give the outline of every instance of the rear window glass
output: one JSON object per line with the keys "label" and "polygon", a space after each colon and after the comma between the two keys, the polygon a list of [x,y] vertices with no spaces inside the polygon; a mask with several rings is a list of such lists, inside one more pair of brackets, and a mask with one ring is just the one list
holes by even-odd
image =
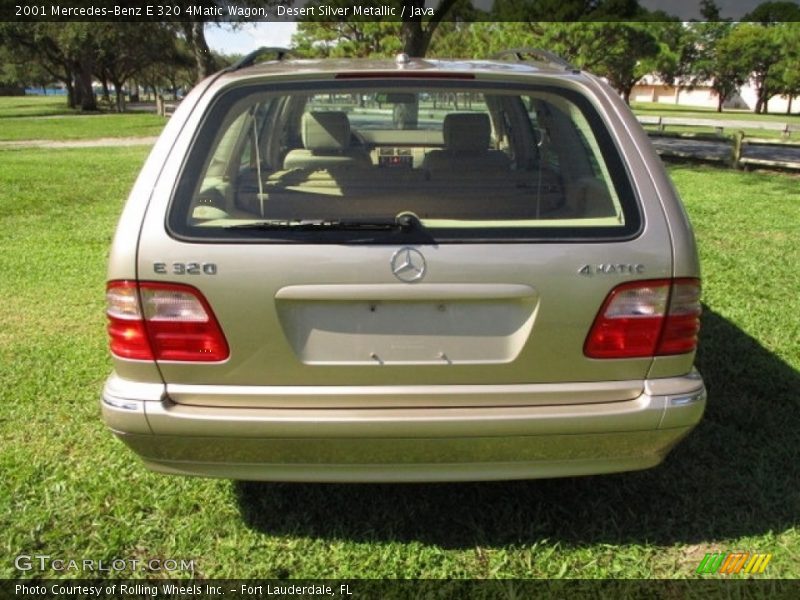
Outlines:
{"label": "rear window glass", "polygon": [[275,242],[298,241],[305,243],[348,242],[395,243],[416,237],[438,242],[624,238],[635,234],[640,228],[640,214],[626,171],[604,124],[589,102],[576,92],[551,88],[471,86],[468,82],[336,82],[283,90],[278,86],[237,88],[222,95],[209,110],[197,134],[175,190],[168,217],[168,229],[179,238]]}

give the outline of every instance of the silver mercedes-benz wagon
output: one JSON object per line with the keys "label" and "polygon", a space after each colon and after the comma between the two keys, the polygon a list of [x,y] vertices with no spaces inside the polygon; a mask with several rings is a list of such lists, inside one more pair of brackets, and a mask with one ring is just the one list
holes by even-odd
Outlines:
{"label": "silver mercedes-benz wagon", "polygon": [[625,471],[655,466],[700,419],[706,402],[703,381],[693,367],[701,307],[698,259],[690,225],[660,160],[630,110],[604,81],[535,50],[533,61],[352,60],[273,60],[255,64],[256,54],[197,85],[175,112],[146,162],[123,211],[111,252],[107,288],[108,329],[114,368],[101,397],[105,423],[153,469],[168,473],[283,481],[413,481],[536,478]]}

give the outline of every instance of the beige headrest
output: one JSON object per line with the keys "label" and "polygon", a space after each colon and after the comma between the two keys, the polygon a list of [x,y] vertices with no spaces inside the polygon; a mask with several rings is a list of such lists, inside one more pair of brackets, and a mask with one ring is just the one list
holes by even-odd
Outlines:
{"label": "beige headrest", "polygon": [[303,114],[302,122],[302,138],[305,149],[316,151],[336,151],[345,149],[350,146],[350,125],[346,113],[339,111],[316,111]]}
{"label": "beige headrest", "polygon": [[446,149],[456,151],[485,151],[489,149],[491,134],[491,125],[487,113],[452,113],[446,115],[443,122],[443,136]]}

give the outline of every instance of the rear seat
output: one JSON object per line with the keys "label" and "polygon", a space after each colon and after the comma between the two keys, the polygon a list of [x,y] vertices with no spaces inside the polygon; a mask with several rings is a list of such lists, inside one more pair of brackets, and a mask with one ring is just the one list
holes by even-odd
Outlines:
{"label": "rear seat", "polygon": [[290,151],[284,159],[284,169],[325,169],[347,167],[370,167],[372,163],[369,154],[363,149],[351,147],[351,127],[346,113],[339,111],[314,111],[303,114],[301,132],[304,148]]}
{"label": "rear seat", "polygon": [[[357,212],[362,216],[387,214],[387,208],[401,206],[424,217],[434,215],[440,218],[477,217],[486,210],[486,202],[499,196],[506,198],[505,218],[532,218],[537,194],[542,194],[539,204],[544,218],[563,215],[564,191],[557,179],[546,170],[543,181],[533,171],[512,171],[509,158],[504,152],[489,149],[491,130],[489,118],[485,113],[453,113],[446,116],[443,125],[445,149],[427,152],[421,169],[389,169],[373,165],[368,153],[363,149],[350,147],[350,124],[345,112],[307,112],[302,119],[302,135],[305,148],[291,151],[286,156],[283,169],[269,174],[264,180],[263,193],[270,215],[275,218],[291,218],[318,215],[345,217]],[[244,184],[237,195],[236,206],[243,211],[256,212],[261,203],[255,184]]]}
{"label": "rear seat", "polygon": [[444,149],[427,152],[421,168],[435,176],[438,172],[451,173],[455,172],[462,175],[477,171],[489,171],[504,172],[510,169],[510,158],[502,151],[490,149],[491,127],[489,116],[485,113],[452,113],[445,116],[443,123],[443,131]]}

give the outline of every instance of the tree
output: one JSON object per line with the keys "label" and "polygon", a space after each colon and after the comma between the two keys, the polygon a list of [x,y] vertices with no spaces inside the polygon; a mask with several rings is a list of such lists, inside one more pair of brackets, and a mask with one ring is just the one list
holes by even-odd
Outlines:
{"label": "tree", "polygon": [[0,44],[0,94],[12,93],[17,94],[23,94],[26,87],[40,87],[44,90],[48,84],[53,82],[54,78],[37,63],[24,53],[14,52],[9,48]]}
{"label": "tree", "polygon": [[718,43],[719,60],[723,66],[732,72],[736,72],[745,78],[749,78],[754,83],[757,94],[757,100],[754,112],[758,113],[767,112],[768,100],[772,94],[770,87],[777,74],[777,66],[780,61],[782,48],[780,39],[773,28],[758,24],[748,23],[742,23],[732,29],[729,34]]}
{"label": "tree", "polygon": [[721,16],[720,9],[713,0],[701,0],[700,5],[700,12],[705,22],[713,22],[722,21]]}
{"label": "tree", "polygon": [[425,6],[425,0],[403,0],[402,4],[405,5],[405,9],[401,29],[401,37],[403,41],[403,52],[412,57],[424,57],[427,53],[434,33],[443,19],[455,5],[457,0],[439,0],[438,4],[434,10],[434,14],[427,21],[423,21],[422,13]]}
{"label": "tree", "polygon": [[116,91],[116,107],[119,112],[124,111],[124,97],[122,90],[125,83],[151,66],[163,67],[178,60],[174,34],[170,28],[161,23],[127,22],[111,23],[104,22],[96,24],[96,34],[98,42],[98,51],[96,61],[96,73],[101,80],[108,80],[113,84]]}
{"label": "tree", "polygon": [[163,60],[149,64],[136,76],[144,85],[156,90],[160,88],[169,90],[173,100],[178,100],[178,90],[192,88],[196,79],[195,60],[184,39],[179,37],[174,39],[174,45],[171,55]]}
{"label": "tree", "polygon": [[65,23],[38,22],[32,23],[9,22],[1,22],[0,27],[0,42],[14,53],[19,53],[38,63],[53,79],[63,83],[67,91],[67,102],[70,107],[81,106],[82,110],[96,110],[97,106],[92,87],[92,75],[97,48],[93,33],[94,23],[75,22]]}
{"label": "tree", "polygon": [[18,69],[18,65],[12,63],[9,56],[6,48],[0,46],[0,96],[15,95],[20,95],[24,93],[25,84],[21,79],[20,74]]}
{"label": "tree", "polygon": [[775,92],[788,98],[786,114],[791,114],[793,98],[800,95],[800,23],[792,22],[776,26],[775,31],[781,47],[781,55],[779,60],[772,71],[771,87]]}
{"label": "tree", "polygon": [[649,27],[637,22],[621,23],[592,23],[588,29],[584,30],[585,40],[585,49],[582,53],[580,59],[589,70],[607,78],[609,82],[622,96],[626,103],[630,103],[630,95],[637,82],[651,71],[652,64],[650,60],[658,56],[659,46]]}
{"label": "tree", "polygon": [[793,2],[783,1],[772,1],[762,3],[749,13],[744,16],[742,20],[755,22],[764,25],[782,22],[795,22],[800,21],[800,6]]}
{"label": "tree", "polygon": [[[747,53],[756,66],[752,76],[759,90],[759,98],[756,111],[762,110],[766,112],[770,93],[777,93],[788,97],[787,115],[791,113],[792,98],[800,92],[800,77],[798,63],[800,56],[797,23],[800,19],[800,6],[793,2],[781,1],[769,1],[761,4],[745,16],[742,20],[757,22],[770,31],[762,33],[762,37],[766,39],[764,53],[756,52],[749,47]],[[779,46],[779,56],[770,64],[766,56],[766,52]]]}
{"label": "tree", "polygon": [[216,69],[211,53],[206,40],[204,30],[207,19],[195,17],[194,19],[180,22],[178,26],[180,31],[183,35],[195,61],[196,82],[200,81],[212,74]]}
{"label": "tree", "polygon": [[677,21],[665,21],[650,23],[650,31],[654,36],[659,47],[657,54],[647,60],[647,67],[657,74],[662,81],[680,88],[692,84],[692,70],[698,54],[697,48],[698,38],[692,29]]}
{"label": "tree", "polygon": [[349,0],[318,0],[305,6],[316,8],[321,5],[348,10],[338,20],[332,21],[317,10],[313,16],[307,17],[298,24],[298,31],[293,40],[299,53],[310,56],[347,56],[351,57],[388,56],[403,52],[413,57],[425,57],[435,34],[447,14],[458,15],[466,19],[478,13],[467,0],[440,0],[431,17],[423,18],[424,0],[365,0],[359,3],[360,8],[376,9],[386,6],[393,8],[395,17],[402,15],[402,19],[388,20],[384,18],[360,21],[351,19],[353,3]]}
{"label": "tree", "polygon": [[[173,24],[177,32],[182,35],[195,62],[196,83],[215,72],[218,67],[208,46],[205,36],[205,26],[209,23],[219,24],[229,16],[228,11],[232,3],[225,0],[210,0],[200,3],[195,0],[173,0],[170,4],[179,7],[179,13],[173,20]],[[289,4],[292,0],[240,0],[235,3],[239,8],[265,8]],[[231,24],[236,27],[236,22]]]}
{"label": "tree", "polygon": [[583,68],[603,77],[629,102],[631,92],[635,84],[653,68],[652,60],[658,55],[659,45],[651,30],[651,24],[639,22],[583,22],[553,23],[539,23],[532,27],[528,37],[520,41],[522,46],[532,46],[545,48],[558,54],[578,67]]}
{"label": "tree", "polygon": [[[634,85],[646,74],[656,68],[655,60],[661,50],[667,46],[667,42],[660,44],[653,30],[661,23],[644,23],[650,13],[641,7],[637,0],[496,0],[492,13],[496,21],[517,21],[499,27],[495,41],[488,44],[499,49],[526,46],[540,47],[555,52],[579,67],[584,68],[604,77],[628,102]],[[669,69],[676,72],[686,57],[675,56]],[[659,65],[665,71],[669,65],[665,62]]]}
{"label": "tree", "polygon": [[512,47],[504,41],[520,37],[509,30],[521,30],[521,23],[495,22],[487,20],[481,20],[474,22],[450,21],[441,23],[435,35],[432,40],[427,55],[445,58],[468,58],[481,59],[490,58],[500,51]]}
{"label": "tree", "polygon": [[402,50],[402,43],[400,39],[400,23],[396,21],[303,21],[298,24],[298,29],[293,39],[295,50],[300,55],[312,57],[386,57],[394,55]]}
{"label": "tree", "polygon": [[717,96],[717,112],[722,112],[724,104],[740,87],[746,81],[748,73],[739,63],[730,60],[724,51],[728,48],[721,42],[730,34],[734,26],[731,22],[724,21],[691,22],[688,26],[695,37],[695,58],[690,69],[691,86],[702,84],[710,86]]}

